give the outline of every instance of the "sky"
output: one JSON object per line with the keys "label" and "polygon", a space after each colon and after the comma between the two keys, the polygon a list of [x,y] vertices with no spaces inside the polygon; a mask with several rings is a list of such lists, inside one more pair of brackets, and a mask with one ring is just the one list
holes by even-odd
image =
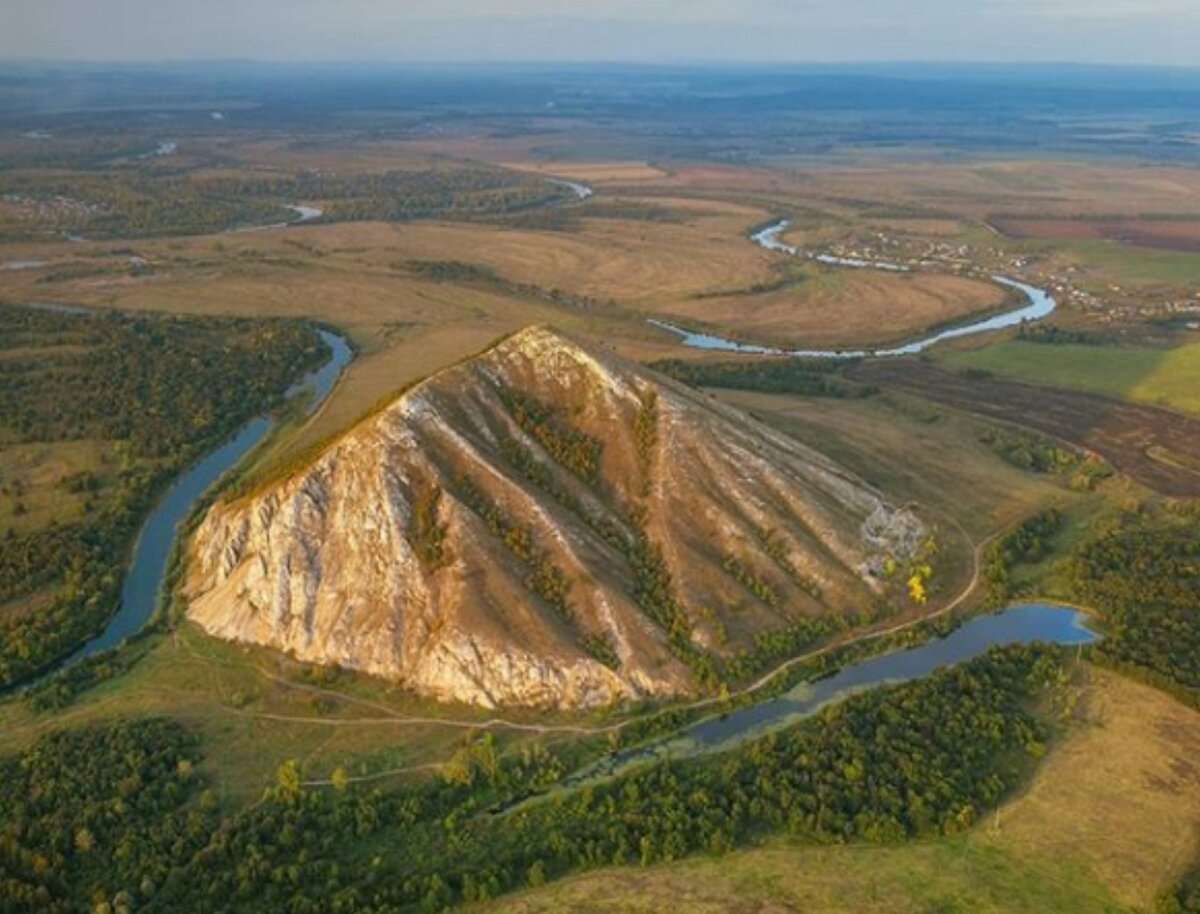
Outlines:
{"label": "sky", "polygon": [[1200,0],[0,0],[0,58],[118,61],[203,60],[448,62],[456,61],[641,62],[647,63],[928,61],[1063,62],[1200,66]]}

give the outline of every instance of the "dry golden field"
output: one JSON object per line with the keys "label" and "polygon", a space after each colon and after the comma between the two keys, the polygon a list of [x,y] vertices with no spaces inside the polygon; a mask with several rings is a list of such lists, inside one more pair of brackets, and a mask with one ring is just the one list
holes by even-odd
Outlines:
{"label": "dry golden field", "polygon": [[[594,183],[597,196],[564,207],[542,227],[521,227],[523,221],[318,224],[254,232],[77,244],[60,241],[4,245],[0,261],[45,260],[41,268],[0,271],[0,297],[195,313],[303,315],[343,328],[360,352],[322,414],[275,451],[294,452],[344,427],[390,393],[526,324],[549,323],[613,345],[633,357],[705,357],[680,348],[672,335],[645,325],[645,317],[658,316],[752,341],[801,346],[860,346],[894,342],[936,325],[993,309],[1003,302],[1002,290],[986,282],[936,273],[909,275],[822,268],[761,250],[746,239],[747,230],[780,212],[794,217],[789,240],[803,245],[824,244],[881,231],[914,241],[1003,245],[1005,239],[986,228],[987,220],[1003,215],[1172,214],[1194,206],[1200,181],[1190,169],[1036,161],[984,161],[929,164],[880,160],[774,162],[773,167],[659,162],[602,154],[580,155],[593,135],[558,128],[498,139],[457,128],[444,136],[407,140],[209,136],[185,145],[180,154],[221,158],[220,172],[267,173],[301,168],[358,171],[455,166],[467,162],[487,162]],[[1056,249],[1045,254],[1055,270],[1076,265],[1099,284],[1142,273],[1146,281],[1187,277],[1175,261],[1153,266],[1120,258],[1122,244],[1083,240],[1116,248]],[[490,282],[434,281],[410,268],[413,261],[459,261],[492,271]],[[131,254],[146,259],[147,269],[130,268]],[[1183,230],[1169,219],[1157,221],[1174,235]],[[1084,318],[1065,309],[1060,320],[1070,323]]]}
{"label": "dry golden field", "polygon": [[750,341],[795,347],[828,347],[881,344],[909,339],[929,328],[973,314],[996,309],[1006,301],[1006,293],[1000,287],[974,279],[938,274],[897,275],[881,271],[805,267],[805,279],[783,290],[756,294],[750,293],[680,301],[658,312],[686,326],[702,325]]}
{"label": "dry golden field", "polygon": [[[130,270],[127,253],[115,254],[110,243],[23,245],[5,253],[6,259],[43,259],[45,267],[0,273],[0,294],[13,300],[58,301],[95,306],[184,312],[309,316],[345,329],[362,351],[318,427],[324,431],[352,418],[389,391],[480,348],[491,339],[529,323],[545,322],[615,341],[671,340],[643,323],[650,314],[720,321],[742,335],[791,333],[794,339],[876,342],[993,305],[999,293],[986,284],[951,278],[835,274],[764,299],[761,307],[745,308],[740,300],[698,299],[699,295],[771,281],[780,260],[745,240],[744,231],[766,212],[722,201],[672,200],[678,221],[633,221],[617,218],[585,218],[571,231],[532,230],[483,224],[424,222],[404,224],[352,223],[134,242],[131,248],[151,266],[143,271]],[[409,262],[454,260],[486,267],[498,277],[494,283],[435,282],[414,273]],[[547,297],[556,289],[573,298],[556,304]]]}

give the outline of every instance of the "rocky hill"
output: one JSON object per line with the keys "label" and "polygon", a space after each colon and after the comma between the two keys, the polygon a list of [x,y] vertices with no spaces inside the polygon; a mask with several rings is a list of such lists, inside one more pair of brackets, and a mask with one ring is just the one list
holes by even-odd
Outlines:
{"label": "rocky hill", "polygon": [[721,675],[726,662],[752,646],[756,637],[869,607],[883,587],[875,575],[889,557],[906,557],[924,534],[919,520],[819,453],[705,396],[596,348],[540,327],[523,330],[473,359],[429,377],[353,428],[306,466],[262,492],[213,506],[192,540],[185,587],[190,617],[215,636],[274,647],[309,662],[339,665],[394,680],[428,696],[488,706],[590,707],[619,700],[693,692]]}

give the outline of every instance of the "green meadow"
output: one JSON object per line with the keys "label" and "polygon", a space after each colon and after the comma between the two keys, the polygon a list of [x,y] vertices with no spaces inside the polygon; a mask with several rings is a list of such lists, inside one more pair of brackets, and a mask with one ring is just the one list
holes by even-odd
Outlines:
{"label": "green meadow", "polygon": [[1200,343],[1188,344],[1171,349],[1035,343],[1026,341],[1011,340],[973,350],[953,352],[944,357],[945,363],[954,367],[975,369],[1049,386],[1078,389],[1200,414]]}

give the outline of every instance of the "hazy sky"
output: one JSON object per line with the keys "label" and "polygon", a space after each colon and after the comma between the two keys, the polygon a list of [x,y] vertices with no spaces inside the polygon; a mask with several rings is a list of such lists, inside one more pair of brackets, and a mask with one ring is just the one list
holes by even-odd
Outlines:
{"label": "hazy sky", "polygon": [[1200,0],[93,0],[91,0],[0,0],[0,56],[11,58],[66,58],[104,60],[208,59],[446,61],[764,61],[1048,61],[1153,63],[1200,66]]}

